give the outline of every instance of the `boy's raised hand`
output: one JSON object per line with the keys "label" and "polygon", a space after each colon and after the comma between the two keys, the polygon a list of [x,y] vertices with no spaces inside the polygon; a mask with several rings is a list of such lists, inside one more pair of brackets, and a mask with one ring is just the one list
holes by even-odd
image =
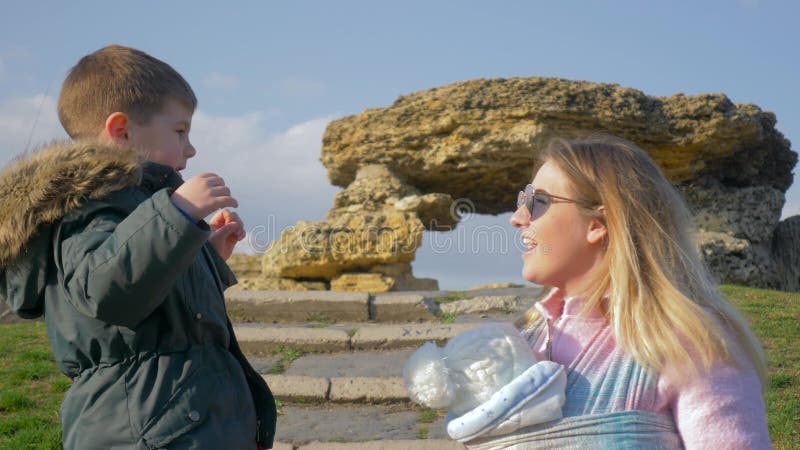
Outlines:
{"label": "boy's raised hand", "polygon": [[227,207],[238,207],[238,202],[231,195],[230,189],[226,186],[223,179],[217,175],[212,173],[204,173],[191,178],[179,187],[174,192],[170,197],[172,202],[196,220],[200,220],[219,209]]}
{"label": "boy's raised hand", "polygon": [[243,223],[238,214],[227,209],[222,209],[209,221],[209,225],[212,231],[209,241],[220,256],[227,261],[231,255],[237,242],[243,240],[246,234]]}

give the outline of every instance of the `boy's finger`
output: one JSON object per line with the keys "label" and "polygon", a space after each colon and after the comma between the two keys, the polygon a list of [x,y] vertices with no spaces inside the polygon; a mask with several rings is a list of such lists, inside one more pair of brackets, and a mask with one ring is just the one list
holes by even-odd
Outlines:
{"label": "boy's finger", "polygon": [[215,186],[210,188],[210,194],[216,197],[224,197],[232,195],[230,189],[226,186]]}
{"label": "boy's finger", "polygon": [[212,204],[215,210],[227,207],[234,207],[232,208],[238,207],[238,202],[235,198],[228,196],[221,196],[219,197],[214,197]]}
{"label": "boy's finger", "polygon": [[235,234],[237,241],[243,240],[246,235],[246,232],[245,232],[243,223],[239,222],[233,222],[237,224],[237,228]]}
{"label": "boy's finger", "polygon": [[225,209],[224,211],[226,216],[226,221],[229,222],[233,221],[234,222],[238,222],[243,224],[243,222],[240,217],[236,212]]}
{"label": "boy's finger", "polygon": [[217,229],[214,233],[216,235],[221,235],[227,238],[232,235],[236,235],[238,232],[237,228],[239,224],[233,223],[229,223]]}
{"label": "boy's finger", "polygon": [[212,217],[208,223],[212,226],[219,227],[225,225],[225,220],[224,216],[221,211],[219,212],[218,212]]}

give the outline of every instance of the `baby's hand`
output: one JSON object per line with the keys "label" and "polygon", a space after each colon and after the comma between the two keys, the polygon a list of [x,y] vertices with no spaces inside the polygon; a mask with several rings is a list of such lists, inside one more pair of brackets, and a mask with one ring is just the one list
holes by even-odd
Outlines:
{"label": "baby's hand", "polygon": [[174,204],[187,213],[196,220],[202,219],[213,212],[221,208],[228,207],[238,207],[238,202],[231,195],[230,189],[226,186],[223,179],[215,174],[211,173],[204,173],[191,178],[178,188],[171,196],[171,200]]}
{"label": "baby's hand", "polygon": [[242,240],[246,235],[243,223],[238,214],[227,209],[222,209],[209,221],[209,225],[212,231],[209,241],[220,256],[227,261],[231,255],[237,242]]}

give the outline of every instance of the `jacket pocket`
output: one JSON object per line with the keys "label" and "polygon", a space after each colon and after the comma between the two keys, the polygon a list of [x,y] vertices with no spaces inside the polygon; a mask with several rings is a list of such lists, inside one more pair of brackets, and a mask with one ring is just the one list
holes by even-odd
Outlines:
{"label": "jacket pocket", "polygon": [[159,448],[169,445],[182,436],[193,435],[207,422],[213,403],[213,393],[217,391],[225,378],[224,368],[208,359],[206,347],[193,347],[184,352],[149,356],[138,360],[131,365],[126,375],[125,384],[129,417],[134,435],[148,448]]}
{"label": "jacket pocket", "polygon": [[176,439],[189,433],[202,425],[209,414],[208,394],[216,389],[218,384],[217,377],[200,369],[189,378],[182,382],[175,392],[156,414],[151,417],[141,430],[142,439],[149,448],[161,448],[167,446]]}

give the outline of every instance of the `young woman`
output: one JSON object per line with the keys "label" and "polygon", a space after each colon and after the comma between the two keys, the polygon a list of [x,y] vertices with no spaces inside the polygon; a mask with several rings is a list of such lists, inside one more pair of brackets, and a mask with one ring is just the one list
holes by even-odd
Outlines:
{"label": "young woman", "polygon": [[553,289],[518,323],[536,352],[567,367],[568,377],[563,419],[522,429],[504,437],[470,441],[467,448],[699,448],[751,449],[770,448],[762,391],[765,378],[765,360],[762,349],[741,314],[721,295],[690,241],[691,219],[683,200],[651,158],[634,144],[610,136],[571,141],[556,139],[540,154],[532,183],[521,192],[510,224],[520,229],[527,251],[522,255],[524,279]]}

